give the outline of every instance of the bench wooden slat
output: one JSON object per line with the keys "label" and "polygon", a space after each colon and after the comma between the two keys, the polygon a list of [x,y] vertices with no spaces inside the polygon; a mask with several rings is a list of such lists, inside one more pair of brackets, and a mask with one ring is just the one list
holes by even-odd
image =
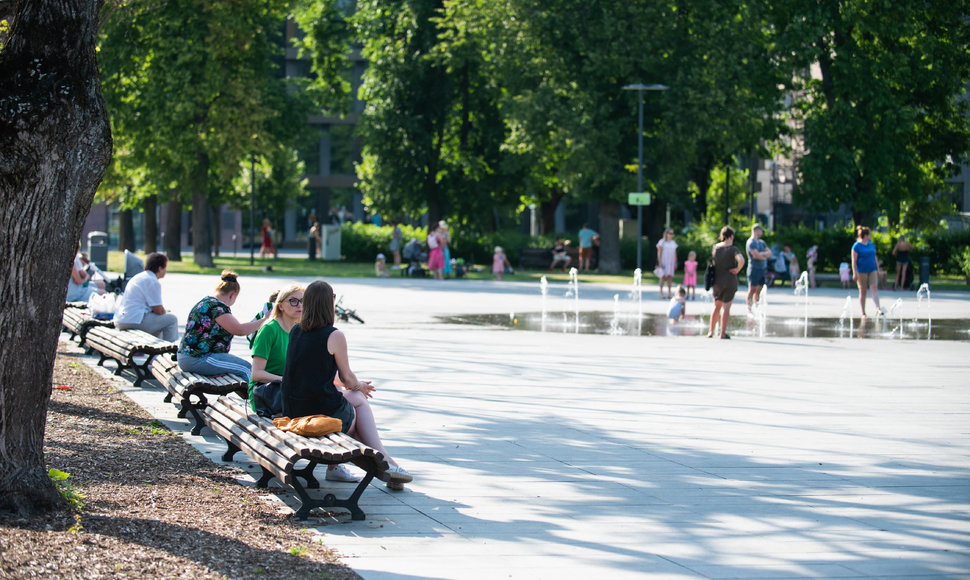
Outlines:
{"label": "bench wooden slat", "polygon": [[[302,437],[276,428],[271,421],[252,412],[246,400],[234,394],[220,397],[202,411],[207,424],[227,441],[228,450],[223,456],[223,461],[230,461],[237,451],[243,451],[263,468],[263,475],[257,482],[257,487],[265,487],[272,476],[292,486],[303,503],[295,515],[303,520],[314,507],[343,507],[349,509],[354,520],[364,519],[365,515],[358,505],[359,497],[374,477],[387,481],[388,464],[383,455],[342,433],[335,433],[322,437]],[[313,468],[319,463],[341,463],[350,461],[365,471],[365,475],[348,499],[338,499],[332,494],[326,494],[322,500],[310,498],[299,479],[305,479],[308,487],[316,487],[320,485],[313,476]],[[301,463],[305,460],[310,462],[304,467],[297,468],[297,461]]]}

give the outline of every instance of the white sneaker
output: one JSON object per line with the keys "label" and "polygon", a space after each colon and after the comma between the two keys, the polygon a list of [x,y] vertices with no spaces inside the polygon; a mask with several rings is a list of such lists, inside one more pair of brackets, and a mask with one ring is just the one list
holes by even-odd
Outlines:
{"label": "white sneaker", "polygon": [[390,465],[386,471],[390,482],[406,483],[410,482],[414,479],[409,472],[400,466]]}
{"label": "white sneaker", "polygon": [[337,465],[335,468],[327,470],[325,478],[328,481],[336,482],[355,483],[360,481],[360,479],[354,475],[343,465]]}

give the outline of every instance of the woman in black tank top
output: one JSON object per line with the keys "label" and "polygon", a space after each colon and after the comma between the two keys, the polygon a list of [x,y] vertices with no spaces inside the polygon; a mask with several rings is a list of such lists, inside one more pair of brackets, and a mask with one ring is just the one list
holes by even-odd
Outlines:
{"label": "woman in black tank top", "polygon": [[281,390],[284,415],[293,418],[316,414],[322,414],[341,419],[344,432],[381,453],[391,466],[387,472],[389,488],[400,489],[402,484],[412,480],[412,476],[389,455],[383,446],[372,410],[367,400],[376,389],[369,381],[360,381],[350,368],[346,338],[343,333],[334,327],[335,305],[333,289],[327,282],[317,280],[304,290],[302,320],[290,333]]}

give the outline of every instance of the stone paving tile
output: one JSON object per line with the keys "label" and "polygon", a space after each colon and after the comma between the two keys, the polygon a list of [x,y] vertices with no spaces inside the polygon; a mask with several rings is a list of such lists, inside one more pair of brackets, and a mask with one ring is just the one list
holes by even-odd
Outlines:
{"label": "stone paving tile", "polygon": [[[388,450],[416,476],[403,493],[372,485],[360,500],[368,519],[354,523],[345,512],[317,513],[307,522],[366,579],[445,578],[960,578],[970,570],[970,441],[966,438],[970,406],[970,342],[736,337],[736,341],[709,341],[701,337],[641,337],[493,331],[431,322],[432,315],[468,312],[537,312],[540,300],[534,284],[396,280],[333,280],[333,284],[369,322],[342,326],[351,346],[351,362],[359,376],[373,379],[380,389],[372,403]],[[169,275],[162,291],[181,321],[197,299],[211,290],[212,277]],[[933,293],[933,312],[942,317],[970,319],[970,294]],[[284,280],[248,279],[233,312],[255,312],[267,293]],[[581,285],[581,309],[611,311],[614,295],[630,287]],[[151,388],[132,390],[131,396],[178,430],[188,427]],[[818,291],[809,298],[813,316],[839,316],[845,303],[846,291]],[[772,307],[778,316],[798,317],[802,303],[782,292],[772,292]],[[185,437],[217,462],[224,448],[215,436]],[[550,290],[549,310],[572,311],[556,286]],[[667,305],[644,295],[643,311],[660,313]],[[241,481],[259,472],[251,462],[237,461]],[[293,509],[294,497],[284,494],[279,502],[281,510]],[[245,343],[235,341],[233,351],[244,355]]]}

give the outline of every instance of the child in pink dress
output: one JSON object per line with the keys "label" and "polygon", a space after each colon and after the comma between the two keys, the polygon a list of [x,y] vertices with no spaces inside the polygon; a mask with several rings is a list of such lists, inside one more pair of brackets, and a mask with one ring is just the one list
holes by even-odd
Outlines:
{"label": "child in pink dress", "polygon": [[507,269],[511,270],[511,266],[501,246],[496,246],[494,250],[493,259],[492,271],[496,278],[496,280],[502,280],[502,275]]}
{"label": "child in pink dress", "polygon": [[684,264],[684,273],[683,286],[690,294],[690,300],[694,300],[697,280],[697,271],[698,263],[696,260],[696,254],[694,251],[690,251],[687,259]]}

